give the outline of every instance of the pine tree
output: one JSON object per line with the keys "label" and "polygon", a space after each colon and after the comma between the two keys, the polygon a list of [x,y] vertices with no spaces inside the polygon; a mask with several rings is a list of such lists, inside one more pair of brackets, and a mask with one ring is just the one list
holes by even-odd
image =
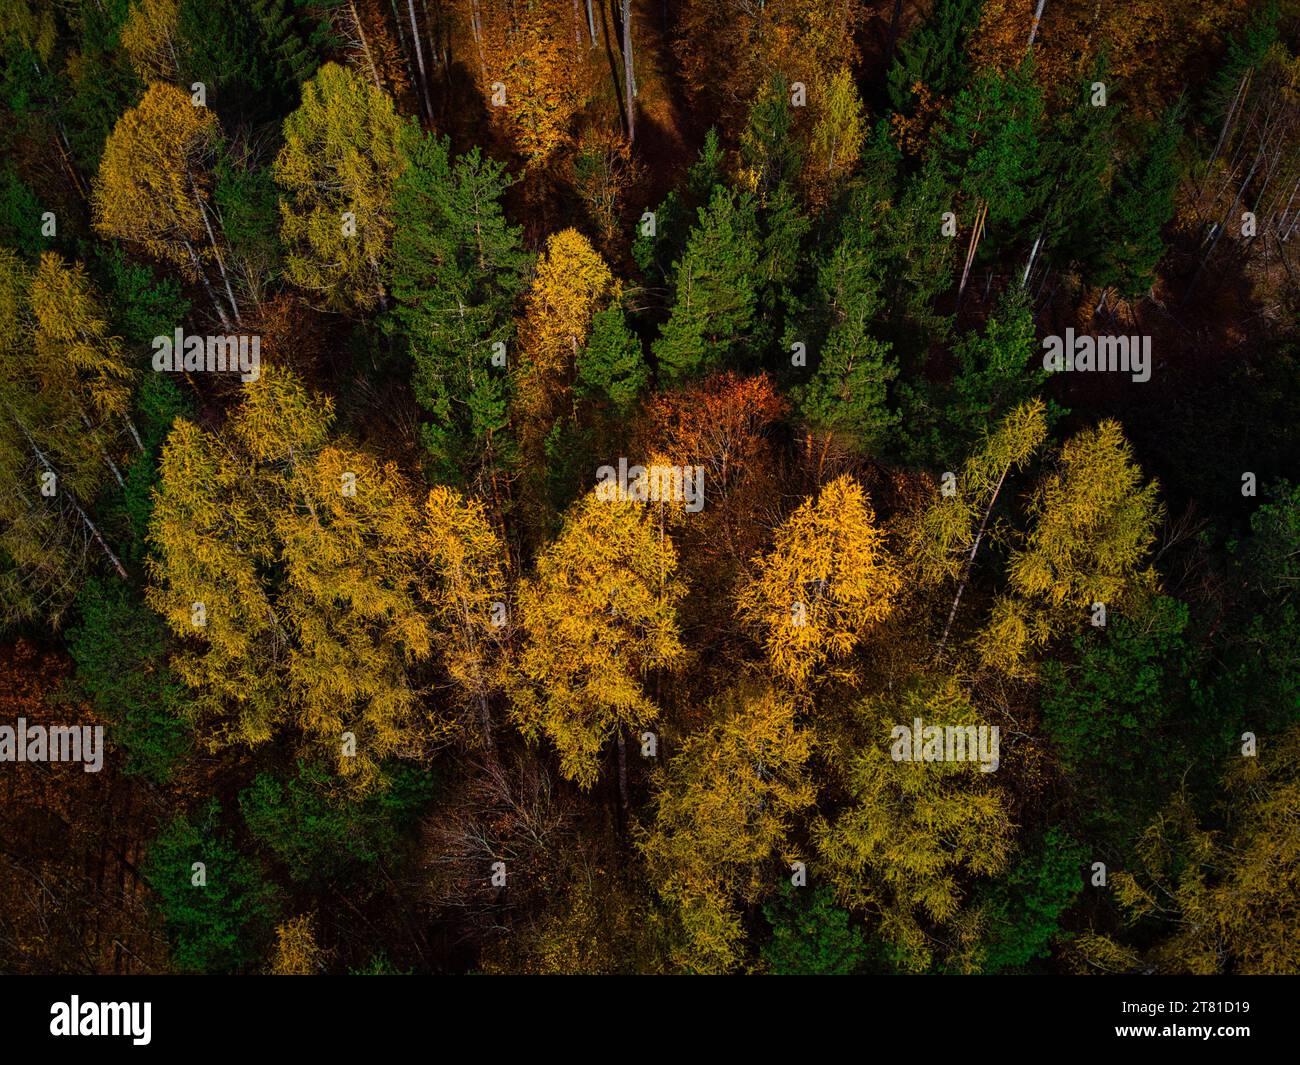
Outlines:
{"label": "pine tree", "polygon": [[684,183],[672,189],[654,212],[654,230],[648,233],[644,223],[640,224],[632,248],[633,258],[647,278],[657,285],[669,281],[672,265],[682,256],[692,229],[691,220],[711,200],[715,187],[725,182],[724,160],[716,128],[710,126],[696,160],[689,169]]}
{"label": "pine tree", "polygon": [[990,69],[977,74],[973,83],[958,95],[949,111],[948,124],[938,138],[937,149],[945,164],[947,176],[958,186],[970,210],[985,206],[988,228],[997,245],[1023,239],[1022,223],[1040,208],[1046,193],[1042,170],[1044,117],[1043,96],[1033,77],[1032,62],[1028,60],[1021,67],[1003,74]]}
{"label": "pine tree", "polygon": [[761,205],[779,187],[790,184],[798,173],[800,166],[800,152],[793,135],[788,83],[783,75],[775,75],[753,102],[746,127],[740,138],[741,171],[740,183],[755,195]]}
{"label": "pine tree", "polygon": [[748,338],[754,327],[760,279],[760,243],[754,204],[751,196],[716,187],[707,208],[700,208],[698,223],[680,260],[674,263],[673,284],[674,301],[671,314],[653,348],[662,381],[678,384],[691,377],[723,367],[746,351]]}
{"label": "pine tree", "polygon": [[522,249],[519,228],[508,225],[499,202],[510,183],[501,165],[484,158],[476,148],[452,162],[446,139],[408,134],[403,143],[407,162],[393,195],[394,237],[388,275],[395,300],[393,323],[405,335],[414,364],[412,382],[417,399],[433,420],[423,425],[423,438],[440,475],[472,481],[480,465],[491,465],[503,448],[509,408],[509,375],[506,368],[493,366],[493,344],[504,344],[509,362],[514,334],[513,303],[525,288],[529,257]]}
{"label": "pine tree", "polygon": [[[276,914],[276,890],[263,877],[256,862],[241,853],[216,829],[221,809],[214,798],[192,821],[186,814],[178,814],[151,843],[141,867],[141,875],[157,895],[158,905],[172,943],[172,961],[181,972],[216,974],[237,971],[262,956],[261,943],[269,933]],[[204,886],[195,887],[193,863],[203,863]]]}
{"label": "pine tree", "polygon": [[947,95],[966,82],[968,65],[965,53],[966,39],[978,21],[983,0],[938,0],[927,20],[923,22],[900,43],[887,79],[890,101],[895,112],[906,113],[910,111],[915,85],[923,85],[933,93]]}
{"label": "pine tree", "polygon": [[813,431],[837,437],[851,447],[869,454],[875,453],[897,420],[887,406],[887,388],[898,372],[888,344],[875,337],[875,325],[882,312],[883,265],[874,232],[865,214],[851,213],[844,221],[841,240],[818,270],[817,311],[822,339],[818,346],[816,370],[810,380],[793,391],[799,412]]}
{"label": "pine tree", "polygon": [[976,441],[986,427],[999,421],[1013,409],[1042,388],[1047,376],[1037,358],[1039,354],[1030,299],[1027,290],[1013,285],[1003,297],[981,332],[971,330],[953,346],[958,368],[945,407],[947,422],[942,438],[948,446],[963,449]]}
{"label": "pine tree", "polygon": [[1099,285],[1117,288],[1121,295],[1132,299],[1147,292],[1154,282],[1156,269],[1165,251],[1163,229],[1173,216],[1179,171],[1175,156],[1182,136],[1181,125],[1184,109],[1181,102],[1166,110],[1143,152],[1130,159],[1116,178],[1111,200],[1114,206],[1107,216],[1109,223],[1101,228],[1099,242],[1093,257],[1092,276]]}
{"label": "pine tree", "polygon": [[639,337],[629,329],[621,302],[616,301],[593,316],[589,338],[577,357],[574,391],[578,396],[610,405],[614,414],[623,415],[630,412],[648,380],[649,375]]}

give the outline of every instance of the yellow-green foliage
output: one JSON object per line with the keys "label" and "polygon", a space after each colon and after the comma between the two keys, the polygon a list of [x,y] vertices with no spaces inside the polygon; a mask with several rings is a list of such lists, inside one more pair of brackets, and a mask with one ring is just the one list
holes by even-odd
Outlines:
{"label": "yellow-green foliage", "polygon": [[1001,789],[976,761],[894,761],[890,730],[921,718],[925,726],[977,726],[985,723],[955,679],[921,681],[899,695],[866,699],[857,709],[863,743],[840,768],[850,797],[846,810],[814,826],[817,850],[842,902],[862,911],[895,951],[900,966],[921,972],[931,964],[936,949],[928,928],[940,925],[959,943],[973,943],[979,919],[967,906],[964,885],[971,876],[993,876],[1004,868],[1013,840],[1013,829]]}
{"label": "yellow-green foliage", "polygon": [[284,146],[275,160],[274,177],[284,193],[280,201],[281,235],[287,250],[287,270],[291,281],[333,310],[374,307],[384,296],[380,273],[392,226],[391,210],[394,185],[404,163],[400,146],[402,124],[389,97],[349,69],[330,62],[302,87],[302,105],[284,121]]}
{"label": "yellow-green foliage", "polygon": [[790,834],[795,819],[815,803],[815,791],[806,768],[811,749],[811,734],[796,723],[796,705],[792,696],[750,678],[718,698],[713,708],[714,724],[686,739],[665,770],[656,773],[655,818],[642,845],[651,879],[663,899],[676,907],[685,940],[677,961],[685,968],[699,972],[726,972],[740,961],[742,931],[733,900],[758,901],[789,875],[789,863],[799,857],[791,851]]}

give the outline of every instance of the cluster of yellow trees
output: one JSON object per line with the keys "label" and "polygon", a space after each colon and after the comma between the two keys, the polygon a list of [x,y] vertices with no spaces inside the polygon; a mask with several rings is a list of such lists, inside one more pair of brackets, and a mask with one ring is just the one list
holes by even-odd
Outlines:
{"label": "cluster of yellow trees", "polygon": [[[582,496],[526,574],[518,572],[482,504],[438,486],[423,499],[398,469],[331,435],[332,407],[281,369],[272,368],[244,387],[243,400],[220,430],[178,419],[164,450],[151,527],[150,601],[181,640],[176,666],[192,691],[198,732],[213,746],[291,736],[334,754],[340,771],[364,789],[390,753],[421,754],[453,736],[473,747],[488,741],[502,711],[526,738],[554,747],[562,775],[588,789],[600,778],[611,745],[660,727],[655,682],[692,664],[677,614],[686,589],[670,529],[691,516],[660,522],[654,506]],[[735,591],[734,614],[761,654],[706,708],[706,726],[674,740],[641,842],[652,881],[683,922],[686,967],[719,972],[737,963],[743,933],[733,899],[761,898],[778,864],[794,862],[793,831],[816,807],[818,787],[841,789],[850,800],[838,815],[811,822],[816,854],[846,904],[882,915],[884,933],[918,969],[931,960],[926,925],[951,926],[954,943],[973,947],[979,932],[961,906],[960,875],[996,873],[1004,864],[1014,831],[1000,787],[969,764],[917,765],[891,763],[882,737],[899,720],[970,724],[982,719],[955,671],[968,668],[1024,673],[1043,634],[1076,631],[1098,595],[1112,602],[1140,592],[1151,576],[1142,566],[1161,512],[1112,422],[1073,436],[1030,493],[1028,533],[1010,538],[1009,590],[963,654],[889,692],[843,706],[841,696],[874,662],[869,650],[880,623],[936,589],[956,595],[983,538],[993,497],[1045,438],[1042,404],[1034,400],[992,430],[951,497],[940,492],[903,536],[881,525],[860,483],[843,475],[784,519]]]}

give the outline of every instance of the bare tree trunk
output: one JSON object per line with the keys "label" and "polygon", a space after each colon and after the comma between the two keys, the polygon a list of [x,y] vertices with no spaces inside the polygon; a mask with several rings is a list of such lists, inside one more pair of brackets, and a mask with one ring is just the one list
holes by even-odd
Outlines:
{"label": "bare tree trunk", "polygon": [[146,451],[139,434],[130,417],[124,417],[124,421],[133,440],[139,452],[143,455]]}
{"label": "bare tree trunk", "polygon": [[894,57],[898,38],[903,0],[894,0],[894,4],[890,26],[888,45],[884,65],[887,71]]}
{"label": "bare tree trunk", "polygon": [[480,4],[479,0],[471,0],[471,26],[479,60],[481,75],[485,80],[487,76],[487,69],[482,37],[482,20]]}
{"label": "bare tree trunk", "polygon": [[957,295],[957,301],[959,304],[968,281],[970,269],[976,254],[979,242],[982,236],[988,208],[987,203],[981,203],[977,208],[975,223],[973,227],[961,281]]}
{"label": "bare tree trunk", "polygon": [[627,760],[626,743],[621,726],[617,733],[618,780],[620,798],[625,818],[630,807],[629,802],[627,776]]}
{"label": "bare tree trunk", "polygon": [[[117,465],[102,445],[97,442],[96,446],[105,464],[113,475],[119,486],[124,487],[125,483],[122,475]],[[84,411],[81,415],[81,419],[86,428],[93,434],[95,429]]]}
{"label": "bare tree trunk", "polygon": [[1185,306],[1190,300],[1198,281],[1224,232],[1230,223],[1233,215],[1240,203],[1242,194],[1253,177],[1259,163],[1260,156],[1258,152],[1254,161],[1245,179],[1238,188],[1231,205],[1218,226],[1211,244],[1204,254],[1200,263],[1188,286],[1182,302]]}
{"label": "bare tree trunk", "polygon": [[382,92],[383,88],[377,70],[371,50],[365,34],[361,19],[354,0],[349,0],[349,6],[361,45],[369,67],[375,87]]}
{"label": "bare tree trunk", "polygon": [[[122,564],[108,545],[98,529],[83,509],[72,493],[65,490],[65,494],[91,535],[122,580],[129,581],[129,577]],[[54,474],[57,480],[58,475],[21,420],[6,403],[11,416],[23,434],[37,459],[47,472]]]}
{"label": "bare tree trunk", "polygon": [[1009,463],[1004,468],[982,518],[980,526],[968,557],[963,566],[962,576],[955,594],[936,653],[936,658],[942,654],[961,599],[973,568],[973,564],[986,529],[989,518],[994,507],[1010,467]]}
{"label": "bare tree trunk", "polygon": [[192,245],[185,241],[184,245],[190,258],[192,266],[205,289],[221,322],[227,329],[231,328],[231,322],[226,311],[212,286]]}
{"label": "bare tree trunk", "polygon": [[636,88],[634,74],[631,17],[631,0],[621,0],[621,14],[623,25],[622,45],[625,79],[625,94],[627,115],[629,144],[635,143],[635,102]]}
{"label": "bare tree trunk", "polygon": [[1029,38],[1027,48],[1032,48],[1039,26],[1045,6],[1047,0],[1038,0]]}
{"label": "bare tree trunk", "polygon": [[240,322],[240,312],[213,230],[209,221],[207,208],[198,188],[197,183],[192,174],[189,174],[191,189],[203,220],[208,239],[218,266],[236,323]]}
{"label": "bare tree trunk", "polygon": [[408,11],[418,71],[419,89],[419,99],[426,115],[432,117],[431,103],[428,97],[428,79],[426,74],[418,22],[415,11],[414,0],[407,0]]}

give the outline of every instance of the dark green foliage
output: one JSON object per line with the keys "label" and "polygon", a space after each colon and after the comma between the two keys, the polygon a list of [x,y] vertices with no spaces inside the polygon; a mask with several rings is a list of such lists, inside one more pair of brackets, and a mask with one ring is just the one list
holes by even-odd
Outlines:
{"label": "dark green foliage", "polygon": [[1296,652],[1300,637],[1300,486],[1281,480],[1267,492],[1267,499],[1251,517],[1251,535],[1241,543],[1228,543],[1233,562],[1228,578],[1242,593],[1228,625],[1220,655],[1221,665],[1203,700],[1221,723],[1220,750],[1232,748],[1244,729],[1260,735],[1274,734],[1300,720],[1300,656]]}
{"label": "dark green foliage", "polygon": [[[120,246],[100,250],[100,261],[105,277],[106,303],[113,316],[114,326],[130,344],[148,346],[156,336],[171,336],[177,326],[181,326],[189,312],[190,304],[173,278],[158,275],[149,266],[130,261]],[[141,366],[147,365],[142,353]]]}
{"label": "dark green foliage", "polygon": [[869,959],[868,945],[860,929],[850,924],[848,912],[836,905],[832,889],[824,885],[810,890],[786,885],[776,899],[764,907],[764,915],[772,927],[771,939],[762,947],[762,955],[775,975],[847,975],[861,972]]}
{"label": "dark green foliage", "polygon": [[[954,190],[947,181],[937,160],[932,159],[906,181],[895,200],[863,205],[877,217],[885,275],[885,316],[881,335],[893,341],[896,350],[914,359],[925,354],[929,346],[946,338],[951,318],[935,312],[935,298],[954,284],[953,269],[957,241],[940,236],[943,212],[958,210]],[[880,149],[872,155],[880,166],[887,165],[887,157]]]}
{"label": "dark green foliage", "polygon": [[759,216],[762,239],[760,262],[762,282],[759,292],[759,310],[751,343],[765,367],[770,365],[769,354],[776,339],[789,334],[786,324],[796,320],[802,309],[803,293],[806,289],[804,241],[811,228],[811,221],[802,211],[789,185],[783,183],[771,193]]}
{"label": "dark green foliage", "polygon": [[279,211],[277,190],[270,166],[254,166],[245,161],[237,161],[224,152],[217,162],[214,196],[221,219],[223,232],[229,244],[232,259],[243,264],[250,276],[263,283],[278,272],[283,253],[279,238]]}
{"label": "dark green foliage", "polygon": [[761,202],[765,203],[775,190],[792,182],[800,167],[799,151],[792,134],[793,111],[788,84],[783,75],[776,75],[757,97],[750,111],[747,126],[741,136],[740,151],[742,165]]}
{"label": "dark green foliage", "polygon": [[142,564],[147,552],[146,533],[153,506],[153,490],[158,481],[158,454],[176,417],[193,417],[193,405],[171,377],[149,371],[141,377],[141,384],[136,396],[136,416],[133,421],[145,450],[143,454],[135,455],[125,473],[125,481],[118,506],[129,528],[129,542],[123,546],[123,553],[132,563]]}
{"label": "dark green foliage", "polygon": [[80,36],[77,67],[69,76],[70,88],[62,110],[67,126],[67,135],[76,162],[87,172],[96,171],[105,140],[122,114],[139,101],[145,87],[132,68],[120,43],[120,33],[129,15],[131,0],[106,0],[101,4],[85,4],[80,13]]}
{"label": "dark green foliage", "polygon": [[674,299],[671,315],[653,349],[662,383],[676,384],[735,362],[748,351],[758,302],[758,288],[761,280],[760,243],[754,200],[750,195],[716,187],[708,207],[700,210],[698,224],[692,232],[683,256],[674,265],[673,283]]}
{"label": "dark green foliage", "polygon": [[591,331],[586,344],[577,355],[574,391],[580,398],[596,400],[610,405],[616,413],[627,413],[648,381],[649,373],[644,358],[639,338],[629,329],[622,306],[616,302],[593,315]]}
{"label": "dark green foliage", "polygon": [[240,795],[240,808],[250,833],[284,863],[293,880],[318,882],[370,864],[394,850],[397,840],[417,812],[432,796],[432,784],[428,775],[410,767],[399,767],[388,776],[380,790],[361,799],[352,796],[332,776],[313,766],[300,762],[294,775],[285,777],[263,771]]}
{"label": "dark green foliage", "polygon": [[972,224],[977,203],[988,204],[986,245],[990,251],[1011,241],[1025,242],[1021,224],[1042,206],[1046,192],[1043,171],[1044,106],[1041,92],[1035,80],[1031,63],[1028,59],[1020,68],[1002,74],[992,69],[977,74],[972,84],[958,95],[946,117],[946,124],[936,141],[948,177],[962,193],[963,207],[972,217],[965,224]]}
{"label": "dark green foliage", "polygon": [[1052,663],[1048,671],[1043,707],[1045,728],[1058,747],[1062,763],[1071,771],[1095,768],[1094,776],[1099,779],[1134,771],[1140,758],[1148,757],[1148,741],[1171,712],[1187,677],[1185,662],[1188,650],[1184,633],[1189,620],[1186,604],[1165,596],[1157,598],[1144,616],[1133,618],[1111,616],[1102,634],[1079,636],[1075,643],[1081,653],[1078,667],[1067,671]]}
{"label": "dark green foliage", "polygon": [[965,47],[967,35],[978,23],[984,0],[937,0],[927,19],[901,41],[888,75],[889,99],[894,110],[901,113],[910,112],[913,96],[913,87],[919,82],[936,94],[948,94],[965,81],[967,70]]}
{"label": "dark green foliage", "polygon": [[655,212],[655,235],[646,234],[639,224],[636,238],[632,246],[632,255],[647,280],[656,285],[666,284],[673,264],[683,254],[696,212],[710,201],[715,187],[724,182],[723,154],[720,147],[716,129],[710,127],[696,162],[689,169],[683,186],[671,190]]}
{"label": "dark green foliage", "polygon": [[287,110],[289,86],[281,86],[276,76],[276,64],[264,51],[259,25],[249,5],[239,0],[180,0],[176,34],[181,44],[181,53],[178,57],[181,84],[187,87],[198,81],[206,86],[208,105],[220,114],[234,117],[250,113],[266,116]]}
{"label": "dark green foliage", "polygon": [[1202,118],[1216,133],[1232,107],[1240,88],[1241,82],[1247,71],[1257,66],[1267,52],[1279,39],[1279,23],[1280,10],[1277,0],[1270,0],[1266,5],[1256,10],[1240,33],[1231,38],[1224,60],[1206,90]]}
{"label": "dark green foliage", "polygon": [[1040,256],[1049,256],[1058,263],[1086,259],[1093,247],[1095,227],[1108,209],[1109,181],[1116,151],[1117,116],[1122,108],[1112,99],[1104,106],[1093,106],[1090,86],[1095,82],[1109,83],[1105,65],[1102,61],[1080,88],[1078,104],[1056,121],[1052,137],[1045,145],[1048,151],[1047,172],[1054,174],[1051,191],[1042,214]]}
{"label": "dark green foliage", "polygon": [[881,290],[885,265],[868,210],[850,210],[844,219],[842,240],[822,263],[818,272],[816,329],[810,380],[793,391],[800,415],[815,430],[832,434],[857,449],[873,454],[897,421],[887,406],[887,387],[898,371],[888,344],[873,336],[882,310]]}
{"label": "dark green foliage", "polygon": [[[193,821],[181,813],[152,841],[141,868],[142,874],[154,892],[172,944],[172,961],[178,971],[192,973],[225,973],[244,969],[264,955],[264,945],[276,916],[275,891],[264,879],[257,863],[243,855],[218,832],[219,805],[215,799]],[[206,885],[197,887],[192,883],[194,862],[205,864]]]}
{"label": "dark green foliage", "polygon": [[[1188,636],[1189,612],[1185,603],[1160,595],[1132,618],[1111,611],[1106,627],[1075,639],[1080,661],[1073,667],[1050,661],[1044,669],[1043,724],[1064,767],[1079,790],[1090,823],[1121,834],[1152,812],[1188,765],[1206,730],[1216,733],[1216,711],[1211,706],[1204,715],[1194,698],[1198,685],[1198,655]],[[1117,793],[1112,783],[1124,779],[1126,787]]]}
{"label": "dark green foliage", "polygon": [[190,745],[190,729],[183,717],[186,697],[184,686],[167,665],[168,642],[165,624],[123,584],[92,577],[82,587],[75,602],[80,621],[67,632],[68,651],[76,665],[74,693],[87,700],[111,725],[105,732],[110,743],[125,752],[124,773],[140,774],[165,783]]}
{"label": "dark green foliage", "polygon": [[982,331],[966,333],[953,347],[958,367],[947,405],[949,436],[963,452],[973,446],[988,427],[995,424],[1013,408],[1039,391],[1048,376],[1041,366],[1041,349],[1037,343],[1032,311],[1027,292],[1014,285],[1006,294]]}
{"label": "dark green foliage", "polygon": [[1149,290],[1155,279],[1155,270],[1165,251],[1163,229],[1174,214],[1174,196],[1179,176],[1176,154],[1182,134],[1183,109],[1181,102],[1167,110],[1151,134],[1145,150],[1130,157],[1116,179],[1105,224],[1097,228],[1101,241],[1094,256],[1094,279],[1099,285],[1116,287],[1122,295],[1129,298],[1140,296]]}
{"label": "dark green foliage", "polygon": [[394,204],[394,239],[390,262],[391,288],[397,304],[387,324],[404,335],[413,363],[412,384],[417,400],[431,417],[423,428],[425,444],[440,476],[467,477],[486,455],[503,448],[509,408],[507,369],[492,365],[492,344],[513,342],[513,303],[526,286],[530,257],[522,250],[519,228],[507,224],[499,200],[510,184],[501,165],[483,157],[477,148],[451,161],[447,139],[421,134],[412,125],[407,143],[409,165],[398,182]]}
{"label": "dark green foliage", "polygon": [[25,183],[11,165],[0,166],[0,243],[17,251],[27,260],[35,262],[49,243],[49,239],[41,236],[42,208],[33,190]]}
{"label": "dark green foliage", "polygon": [[903,427],[904,451],[911,462],[950,467],[975,447],[984,431],[1022,402],[1040,391],[1047,375],[1042,369],[1028,294],[1017,285],[1008,290],[982,330],[973,330],[959,338],[952,348],[957,367],[951,382],[940,386],[926,380],[913,378],[898,389],[906,414]]}
{"label": "dark green foliage", "polygon": [[1072,904],[1084,885],[1083,868],[1088,859],[1088,849],[1070,836],[1059,826],[1053,825],[1044,834],[1037,847],[1018,861],[1004,878],[982,893],[986,925],[982,970],[988,973],[1020,972],[1030,967],[1035,960],[1047,957],[1060,932],[1059,923],[1062,915]]}
{"label": "dark green foliage", "polygon": [[292,98],[296,96],[298,87],[313,76],[325,54],[340,43],[329,28],[328,17],[330,7],[337,5],[337,0],[310,4],[303,0],[250,0],[249,8],[257,25],[263,53],[269,60],[277,83]]}

